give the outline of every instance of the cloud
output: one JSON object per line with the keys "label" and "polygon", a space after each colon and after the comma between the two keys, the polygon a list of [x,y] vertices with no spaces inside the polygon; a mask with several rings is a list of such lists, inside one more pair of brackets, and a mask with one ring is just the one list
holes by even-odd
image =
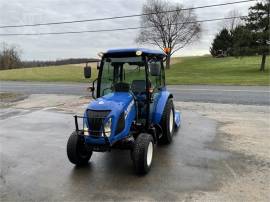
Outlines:
{"label": "cloud", "polygon": [[[143,4],[146,0],[101,0],[97,1],[81,0],[72,1],[70,0],[41,0],[37,1],[31,0],[8,0],[0,0],[0,25],[28,24],[44,22],[67,21],[77,19],[86,19],[115,16],[134,14],[140,13]],[[131,47],[135,47],[139,46],[134,42],[138,30],[123,31],[100,33],[86,33],[78,35],[60,35],[38,36],[21,36],[5,37],[1,36],[0,41],[18,45],[23,51],[23,58],[28,60],[37,59],[43,60],[73,57],[95,57],[97,52],[104,51],[110,48]],[[47,26],[16,28],[0,29],[0,33],[27,33],[50,32],[107,29],[139,26],[139,18],[123,19],[84,23],[68,24],[56,26]],[[203,23],[203,32],[200,41],[189,46],[178,52],[177,55],[192,55],[208,53],[209,47],[214,36],[220,27],[220,23],[216,22]],[[216,8],[200,9],[196,10],[199,19],[221,18],[225,16],[230,10],[235,9],[239,10],[243,15],[247,15],[248,7],[253,3],[247,3],[236,5]],[[185,7],[223,3],[232,1],[218,0],[195,1],[184,0],[180,1]],[[179,2],[179,0],[174,0],[174,2]]]}

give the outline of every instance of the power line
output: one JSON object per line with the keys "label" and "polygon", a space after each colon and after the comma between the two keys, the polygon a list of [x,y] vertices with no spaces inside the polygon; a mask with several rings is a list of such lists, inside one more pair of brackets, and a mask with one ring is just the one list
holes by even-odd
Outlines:
{"label": "power line", "polygon": [[[17,33],[4,34],[0,34],[0,36],[26,36],[45,35],[54,35],[73,34],[90,33],[105,32],[122,31],[129,30],[144,29],[153,28],[154,26],[142,26],[138,27],[129,27],[125,28],[107,29],[93,30],[75,31],[57,32],[53,32],[35,33],[21,33],[15,34]],[[248,17],[246,16],[239,16],[235,17],[230,17],[220,18],[210,19],[195,21],[188,21],[190,22],[171,24],[172,25],[191,24],[194,23],[210,22],[224,20]],[[164,24],[163,26],[165,26]]]}
{"label": "power line", "polygon": [[89,22],[96,21],[101,21],[117,19],[128,18],[137,17],[155,14],[162,13],[167,13],[180,11],[187,10],[203,9],[204,8],[216,7],[230,5],[244,3],[255,1],[257,0],[241,0],[243,1],[227,2],[229,3],[214,4],[202,6],[188,8],[178,9],[166,11],[157,12],[147,13],[138,14],[130,15],[118,16],[103,18],[99,18],[80,20],[65,21],[55,22],[41,23],[31,24],[13,25],[8,25],[0,26],[0,30],[2,28],[9,28],[28,27],[40,26],[49,25],[70,24],[75,23]]}

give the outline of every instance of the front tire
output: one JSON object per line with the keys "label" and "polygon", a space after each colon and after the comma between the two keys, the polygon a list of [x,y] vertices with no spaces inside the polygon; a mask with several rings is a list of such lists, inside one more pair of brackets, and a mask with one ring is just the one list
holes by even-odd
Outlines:
{"label": "front tire", "polygon": [[78,135],[77,132],[73,132],[70,136],[67,143],[67,155],[70,162],[78,166],[87,164],[90,159],[92,155],[92,151],[87,150],[86,146],[85,146],[83,138]]}
{"label": "front tire", "polygon": [[172,139],[175,127],[174,118],[174,111],[173,100],[170,98],[168,99],[163,112],[161,120],[161,125],[163,133],[160,139],[159,138],[159,143],[166,144],[170,144],[172,141]]}
{"label": "front tire", "polygon": [[151,167],[152,163],[154,148],[154,142],[153,137],[149,134],[143,133],[139,135],[135,141],[135,143],[133,151],[133,161],[136,173],[140,174],[144,174],[148,173]]}

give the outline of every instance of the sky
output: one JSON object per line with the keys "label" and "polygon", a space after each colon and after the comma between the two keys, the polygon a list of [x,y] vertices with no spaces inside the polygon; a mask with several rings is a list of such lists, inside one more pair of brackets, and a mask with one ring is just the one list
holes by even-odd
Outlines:
{"label": "sky", "polygon": [[[142,12],[142,6],[147,0],[7,0],[0,0],[0,26],[8,25],[29,24],[48,22],[76,20],[117,16],[134,14],[138,14]],[[135,43],[135,39],[138,34],[138,30],[97,33],[92,33],[61,35],[35,36],[0,36],[0,42],[5,42],[19,47],[22,51],[22,60],[53,60],[67,58],[97,57],[97,52],[103,52],[111,48],[145,47],[154,49],[158,48],[153,46],[143,46]],[[109,29],[140,26],[140,17],[132,18],[103,21],[69,24],[61,25],[0,29],[0,33],[28,33],[51,32],[74,31],[102,29]],[[189,45],[174,54],[178,56],[200,55],[209,54],[209,48],[215,35],[222,28],[222,22],[210,22],[202,24],[202,31],[200,40]],[[256,2],[249,2],[240,4],[226,6],[194,10],[199,20],[224,17],[232,10],[236,10],[243,15],[247,15],[249,7]],[[182,3],[184,7],[192,7],[213,4],[232,2],[238,0],[192,0],[170,0],[168,1]]]}

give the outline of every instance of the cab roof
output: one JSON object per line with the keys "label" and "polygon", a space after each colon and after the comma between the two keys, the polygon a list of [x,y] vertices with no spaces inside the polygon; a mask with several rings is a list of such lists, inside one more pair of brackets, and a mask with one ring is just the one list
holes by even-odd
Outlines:
{"label": "cab roof", "polygon": [[125,55],[128,54],[128,55],[132,54],[136,55],[137,50],[142,52],[142,55],[152,55],[152,56],[154,55],[162,57],[165,57],[166,55],[165,53],[159,50],[154,50],[142,48],[127,48],[123,49],[110,49],[106,52],[104,54],[109,56],[110,55],[123,55],[121,54]]}

